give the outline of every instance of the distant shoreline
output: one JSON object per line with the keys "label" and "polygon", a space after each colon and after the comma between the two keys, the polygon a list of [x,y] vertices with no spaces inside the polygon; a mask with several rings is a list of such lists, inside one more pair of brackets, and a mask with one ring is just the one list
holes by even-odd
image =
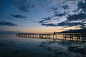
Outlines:
{"label": "distant shoreline", "polygon": [[[8,34],[12,34],[10,33],[8,33]],[[3,32],[3,34],[4,34],[4,33]],[[16,32],[16,34],[17,34],[17,33]],[[6,34],[7,34],[7,33],[6,33]]]}

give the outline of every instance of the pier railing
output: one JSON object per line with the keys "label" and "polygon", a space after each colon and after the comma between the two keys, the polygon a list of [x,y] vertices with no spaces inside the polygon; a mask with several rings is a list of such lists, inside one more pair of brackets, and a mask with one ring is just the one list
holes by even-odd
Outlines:
{"label": "pier railing", "polygon": [[[32,33],[34,34],[22,33],[20,33],[15,35],[22,37],[35,38],[40,38],[47,39],[60,40],[69,40],[67,39],[72,40],[76,39],[76,41],[80,41],[81,38],[84,37],[86,38],[86,33],[58,33],[46,34],[36,34]],[[58,36],[61,35],[62,35],[63,39],[59,39]]]}

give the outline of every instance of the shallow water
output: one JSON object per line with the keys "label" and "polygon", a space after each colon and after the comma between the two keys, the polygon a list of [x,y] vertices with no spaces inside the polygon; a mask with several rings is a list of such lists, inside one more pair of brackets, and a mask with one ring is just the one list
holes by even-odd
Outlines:
{"label": "shallow water", "polygon": [[[85,54],[81,54],[80,52],[73,52],[68,50],[68,46],[70,46],[70,43],[72,45],[76,44],[73,42],[58,41],[55,42],[51,39],[46,39],[32,38],[18,37],[14,34],[0,34],[0,57],[79,57],[86,56]],[[81,44],[79,43],[75,43],[77,44],[76,45],[81,47],[86,45],[86,43]]]}

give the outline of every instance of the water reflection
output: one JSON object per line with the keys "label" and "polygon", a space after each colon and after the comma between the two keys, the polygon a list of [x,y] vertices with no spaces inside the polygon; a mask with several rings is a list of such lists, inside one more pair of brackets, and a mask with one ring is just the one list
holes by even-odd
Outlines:
{"label": "water reflection", "polygon": [[[77,33],[77,34],[72,33],[70,34],[68,33],[68,34],[66,33],[64,36],[63,34],[59,34],[59,35],[58,34],[55,34],[55,36],[54,36],[54,42],[49,42],[49,43],[43,43],[40,46],[48,50],[48,51],[52,51],[52,49],[54,49],[54,48],[51,48],[52,45],[53,47],[55,47],[58,48],[58,49],[54,50],[54,53],[55,53],[55,57],[69,57],[69,56],[73,56],[74,55],[75,57],[86,57],[85,53],[86,54],[86,35],[81,33]],[[55,45],[53,46],[53,44],[55,44],[55,43],[60,43],[56,45],[62,45],[62,46],[59,46],[59,48],[57,47]],[[48,39],[48,38],[44,38],[47,37],[44,35],[42,37],[38,37],[38,38],[42,38],[42,39]],[[67,50],[65,51],[62,50],[65,49],[64,45],[66,45]],[[49,39],[53,39],[53,35],[50,36]],[[74,52],[74,54],[73,55],[71,55],[71,52]],[[71,37],[72,37],[72,40],[71,40]],[[39,36],[38,34],[37,36]],[[60,49],[62,47],[62,49]],[[48,45],[51,45],[51,46]],[[50,44],[50,43],[52,43]],[[72,34],[73,34],[73,35]],[[24,36],[24,35],[23,35]],[[28,36],[27,36],[28,37]],[[32,38],[33,38],[33,37]],[[59,49],[59,50],[58,50]]]}
{"label": "water reflection", "polygon": [[43,42],[40,46],[48,50],[49,51],[54,51],[55,55],[55,57],[86,57],[86,43],[81,42],[67,41],[58,41],[54,42]]}
{"label": "water reflection", "polygon": [[[0,35],[1,39],[0,37],[0,56],[3,57],[13,57],[11,56],[18,57],[86,57],[86,42],[85,41],[86,37],[82,37],[81,36],[80,41],[69,40],[65,40],[66,39],[62,38],[63,36],[64,35],[59,35],[55,41],[55,43],[52,38],[50,39],[44,38],[46,39],[40,38],[33,38],[23,37],[25,36],[22,37],[18,36],[20,37],[13,35]],[[63,40],[58,40],[59,39],[63,39]],[[67,39],[69,39],[68,37]]]}

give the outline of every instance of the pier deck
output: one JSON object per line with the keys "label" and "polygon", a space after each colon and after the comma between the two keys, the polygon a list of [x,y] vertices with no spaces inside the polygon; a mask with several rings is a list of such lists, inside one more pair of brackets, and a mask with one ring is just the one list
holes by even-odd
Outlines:
{"label": "pier deck", "polygon": [[[80,41],[81,37],[86,37],[86,33],[58,33],[46,34],[37,34],[31,33],[33,34],[24,33],[20,33],[15,35],[18,35],[16,36],[24,37],[33,38],[37,38],[50,39],[58,40],[58,36],[61,35],[63,36],[63,40],[67,40],[68,37],[70,39],[68,40],[72,40],[76,39],[76,41]],[[59,40],[60,40],[60,39],[59,38]]]}

